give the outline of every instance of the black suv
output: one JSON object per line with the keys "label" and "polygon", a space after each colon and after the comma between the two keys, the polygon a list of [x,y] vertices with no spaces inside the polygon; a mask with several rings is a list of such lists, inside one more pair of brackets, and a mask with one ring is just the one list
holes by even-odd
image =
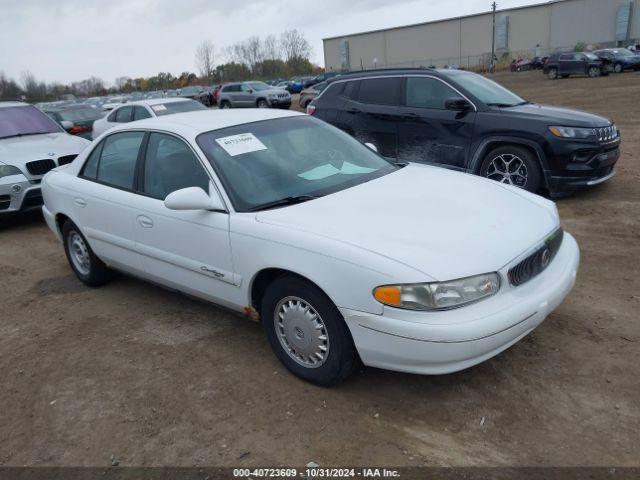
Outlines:
{"label": "black suv", "polygon": [[559,77],[566,78],[572,75],[586,75],[592,78],[608,74],[611,70],[598,56],[592,53],[571,52],[565,53],[555,53],[550,56],[543,68],[543,73],[553,80]]}
{"label": "black suv", "polygon": [[338,127],[364,143],[372,143],[382,155],[399,160],[433,164],[476,174],[533,191],[545,190],[552,194],[567,193],[579,187],[600,184],[614,175],[613,168],[619,156],[620,134],[611,121],[600,116],[569,109],[533,104],[483,76],[461,70],[401,69],[391,70],[365,71],[341,76],[331,80],[323,91],[308,107],[307,112]]}

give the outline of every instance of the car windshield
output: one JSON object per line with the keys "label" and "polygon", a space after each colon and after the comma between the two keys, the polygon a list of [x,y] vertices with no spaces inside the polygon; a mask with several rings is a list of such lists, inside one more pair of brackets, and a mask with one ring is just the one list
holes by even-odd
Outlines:
{"label": "car windshield", "polygon": [[99,110],[93,107],[88,106],[86,107],[81,107],[59,111],[60,118],[65,121],[77,122],[88,121],[96,120],[102,116]]}
{"label": "car windshield", "polygon": [[392,172],[399,168],[347,134],[319,120],[306,116],[296,116],[245,124],[204,133],[198,136],[197,142],[218,174],[236,210],[245,211],[257,210],[289,198],[312,198],[342,190]]}
{"label": "car windshield", "polygon": [[48,133],[57,133],[61,132],[61,128],[49,117],[35,107],[31,106],[18,106],[14,107],[6,107],[0,108],[0,139],[10,137]]}
{"label": "car windshield", "polygon": [[267,90],[272,88],[272,87],[262,82],[251,82],[247,84],[250,88],[256,91],[262,91]]}
{"label": "car windshield", "polygon": [[162,116],[171,114],[187,112],[201,110],[208,110],[202,103],[196,101],[190,100],[184,100],[186,101],[173,102],[169,102],[161,104],[156,104],[149,106],[154,112],[157,116]]}
{"label": "car windshield", "polygon": [[449,77],[474,96],[487,105],[506,106],[514,106],[520,104],[527,103],[525,100],[497,83],[482,76],[477,74],[455,70],[451,70],[442,73]]}

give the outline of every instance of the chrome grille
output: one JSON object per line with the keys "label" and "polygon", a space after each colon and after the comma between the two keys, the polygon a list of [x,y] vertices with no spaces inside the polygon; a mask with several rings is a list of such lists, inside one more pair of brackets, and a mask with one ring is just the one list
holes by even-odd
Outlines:
{"label": "chrome grille", "polygon": [[608,142],[614,140],[618,137],[618,132],[615,124],[605,127],[594,128],[594,132],[599,142]]}
{"label": "chrome grille", "polygon": [[44,159],[42,160],[38,160],[26,163],[26,167],[28,171],[31,175],[43,175],[51,170],[56,167],[54,160],[50,159]]}
{"label": "chrome grille", "polygon": [[551,262],[557,253],[561,245],[563,238],[563,230],[560,228],[550,235],[538,249],[508,271],[508,277],[511,285],[516,286],[522,285],[542,272]]}

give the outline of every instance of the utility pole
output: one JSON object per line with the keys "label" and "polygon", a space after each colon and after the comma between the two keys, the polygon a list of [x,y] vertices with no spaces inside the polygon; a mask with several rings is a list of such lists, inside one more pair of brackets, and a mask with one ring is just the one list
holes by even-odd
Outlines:
{"label": "utility pole", "polygon": [[494,73],[495,46],[495,37],[496,21],[495,23],[496,17],[496,11],[497,5],[495,1],[493,1],[491,7],[492,5],[492,43],[491,52],[490,69],[490,73]]}

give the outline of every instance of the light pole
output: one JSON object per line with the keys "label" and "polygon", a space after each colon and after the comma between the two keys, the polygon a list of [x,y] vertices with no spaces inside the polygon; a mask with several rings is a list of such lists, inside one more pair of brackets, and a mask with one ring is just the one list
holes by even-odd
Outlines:
{"label": "light pole", "polygon": [[490,73],[494,73],[495,46],[495,33],[496,23],[495,23],[497,3],[494,0],[492,3],[492,43],[491,52],[490,69]]}

